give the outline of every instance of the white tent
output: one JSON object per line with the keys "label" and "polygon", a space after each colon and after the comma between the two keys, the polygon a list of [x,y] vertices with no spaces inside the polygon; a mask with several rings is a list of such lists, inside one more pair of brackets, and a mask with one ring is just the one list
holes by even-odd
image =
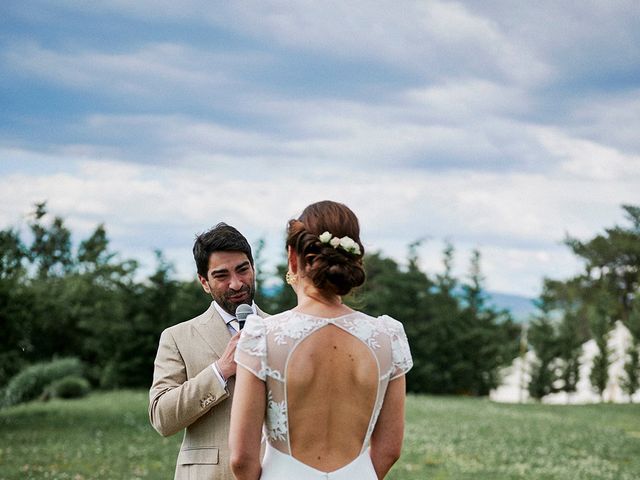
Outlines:
{"label": "white tent", "polygon": [[[621,379],[624,375],[624,365],[626,357],[626,351],[631,344],[632,338],[631,333],[619,320],[609,333],[608,344],[611,354],[610,358],[611,362],[609,369],[609,380],[604,393],[604,402],[623,403],[629,402],[629,398],[623,391],[621,387]],[[531,365],[536,357],[534,351],[528,351],[523,360],[520,356],[508,367],[501,372],[503,380],[501,385],[497,389],[490,391],[490,398],[495,401],[511,403],[524,402],[530,400],[528,389]],[[569,404],[592,403],[601,402],[600,397],[591,385],[589,378],[594,357],[598,354],[598,349],[594,340],[592,339],[582,345],[582,352],[580,358],[580,374],[576,392],[569,395],[565,392],[554,393],[543,397],[542,402],[553,404]],[[640,402],[640,390],[633,397],[633,402]]]}

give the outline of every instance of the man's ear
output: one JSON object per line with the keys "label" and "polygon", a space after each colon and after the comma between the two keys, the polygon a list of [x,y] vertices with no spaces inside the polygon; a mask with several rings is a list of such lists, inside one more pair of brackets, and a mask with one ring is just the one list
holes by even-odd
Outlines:
{"label": "man's ear", "polygon": [[203,289],[207,294],[211,294],[211,291],[206,278],[199,274],[198,275],[198,279]]}

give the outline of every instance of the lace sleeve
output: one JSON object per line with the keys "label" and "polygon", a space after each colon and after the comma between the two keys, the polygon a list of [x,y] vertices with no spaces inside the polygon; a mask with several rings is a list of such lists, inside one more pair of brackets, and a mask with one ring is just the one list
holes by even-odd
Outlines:
{"label": "lace sleeve", "polygon": [[390,381],[406,373],[412,368],[413,363],[407,337],[402,323],[385,314],[383,317],[387,326],[387,330],[391,338],[391,342],[393,363],[393,368],[390,377]]}
{"label": "lace sleeve", "polygon": [[247,317],[246,322],[238,342],[234,358],[237,364],[247,369],[260,379],[264,381],[266,378],[266,327],[263,319],[259,315],[252,314]]}

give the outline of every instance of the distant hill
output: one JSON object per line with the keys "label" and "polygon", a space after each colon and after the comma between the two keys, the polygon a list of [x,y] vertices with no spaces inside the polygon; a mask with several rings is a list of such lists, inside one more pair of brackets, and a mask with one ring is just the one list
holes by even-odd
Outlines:
{"label": "distant hill", "polygon": [[517,295],[494,292],[486,292],[490,297],[490,302],[499,309],[505,309],[510,311],[513,316],[515,321],[520,322],[527,321],[528,317],[536,311],[536,307],[533,303],[534,299],[532,298]]}

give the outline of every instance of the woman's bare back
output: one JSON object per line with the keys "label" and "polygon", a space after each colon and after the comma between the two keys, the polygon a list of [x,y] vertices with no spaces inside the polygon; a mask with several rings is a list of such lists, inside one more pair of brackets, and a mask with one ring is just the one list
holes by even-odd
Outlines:
{"label": "woman's bare back", "polygon": [[379,375],[377,363],[370,349],[359,339],[335,325],[328,325],[313,333],[301,342],[292,353],[287,366],[287,397],[289,409],[289,430],[292,456],[305,464],[322,471],[333,471],[347,464],[360,454],[375,404]]}

